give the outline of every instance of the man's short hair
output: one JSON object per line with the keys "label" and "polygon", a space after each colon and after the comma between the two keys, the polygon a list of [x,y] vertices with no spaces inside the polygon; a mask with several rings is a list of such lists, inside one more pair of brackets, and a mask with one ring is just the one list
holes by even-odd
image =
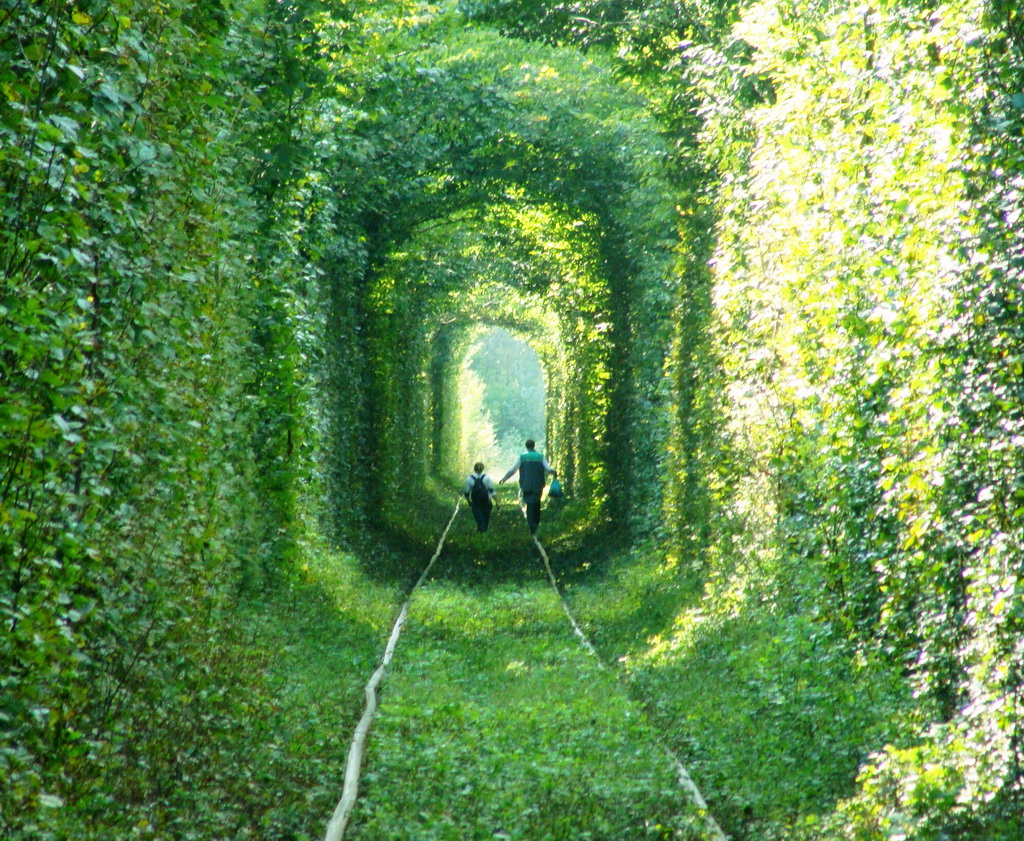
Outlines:
{"label": "man's short hair", "polygon": [[474,466],[474,473],[481,473],[484,471],[485,465],[481,462],[477,462]]}
{"label": "man's short hair", "polygon": [[535,441],[531,439],[527,439],[525,442],[525,447],[529,450],[533,450],[535,446]]}

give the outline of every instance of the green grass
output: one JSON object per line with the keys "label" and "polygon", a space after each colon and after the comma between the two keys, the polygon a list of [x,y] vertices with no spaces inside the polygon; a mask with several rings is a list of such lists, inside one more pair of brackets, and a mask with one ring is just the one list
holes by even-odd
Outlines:
{"label": "green grass", "polygon": [[581,839],[698,838],[692,809],[642,713],[608,671],[603,671],[572,635],[558,601],[541,580],[528,584],[505,584],[482,590],[436,581],[417,594],[392,669],[382,686],[382,705],[368,746],[364,784],[348,838],[378,841],[389,839],[529,839]]}
{"label": "green grass", "polygon": [[856,775],[868,752],[900,738],[910,698],[898,666],[854,654],[826,624],[789,612],[761,596],[756,582],[751,582],[745,599],[724,604],[712,596],[700,601],[679,584],[679,572],[652,548],[611,558],[599,576],[578,579],[567,589],[573,609],[605,657],[625,670],[634,696],[644,704],[657,728],[668,738],[701,789],[714,816],[736,841],[769,841],[795,838],[795,828],[812,816],[826,814],[855,789]]}
{"label": "green grass", "polygon": [[383,584],[368,576],[356,555],[306,546],[305,561],[294,580],[262,599],[249,602],[244,620],[255,644],[267,652],[263,682],[276,701],[272,720],[265,722],[265,739],[260,751],[272,759],[263,775],[261,796],[271,801],[259,817],[262,841],[305,841],[322,838],[328,820],[340,796],[349,745],[364,704],[364,685],[378,664],[404,592],[399,583]]}
{"label": "green grass", "polygon": [[[478,535],[467,507],[462,506],[427,583],[413,598],[409,619],[380,692],[381,706],[368,743],[360,794],[347,837],[359,841],[398,839],[571,839],[700,838],[699,824],[660,746],[667,743],[680,755],[724,829],[738,841],[787,839],[811,816],[826,815],[855,788],[855,775],[868,750],[899,736],[893,713],[901,707],[902,682],[884,663],[856,662],[822,625],[762,603],[755,595],[716,611],[713,598],[701,603],[670,563],[649,546],[619,552],[607,541],[603,553],[559,552],[558,518],[545,518],[540,532],[577,619],[611,668],[602,670],[572,635],[517,507],[506,500],[487,534]],[[453,508],[428,500],[409,514],[409,530],[381,537],[357,556],[309,548],[302,577],[251,614],[263,646],[273,651],[270,681],[281,705],[272,736],[278,747],[273,767],[284,796],[265,818],[268,839],[320,837],[341,791],[348,744],[363,708],[363,686],[377,666],[398,607],[430,556]]]}
{"label": "green grass", "polygon": [[[364,686],[380,660],[399,607],[426,564],[453,509],[455,500],[427,498],[406,510],[408,530],[370,535],[358,552],[332,551],[313,538],[303,543],[292,571],[265,594],[244,600],[237,622],[258,670],[247,675],[250,688],[238,697],[239,751],[244,748],[248,765],[235,771],[243,778],[239,796],[251,804],[237,837],[260,837],[263,841],[320,839],[341,793],[350,739],[364,707]],[[487,721],[486,729],[494,735],[490,757],[507,756],[509,769],[488,781],[488,766],[479,769],[475,793],[505,789],[517,774],[530,783],[520,802],[537,797],[550,804],[528,819],[506,808],[500,820],[516,838],[520,827],[550,823],[555,837],[575,837],[576,812],[568,800],[578,796],[574,778],[580,745],[599,745],[594,732],[614,731],[599,703],[585,693],[565,704],[560,697],[573,697],[579,675],[594,668],[593,660],[582,653],[545,581],[543,569],[513,494],[508,492],[486,535],[478,534],[467,506],[463,503],[431,576],[429,601],[417,597],[416,605],[429,608],[425,617],[414,611],[391,668],[397,674],[447,663],[434,690],[424,689],[424,697],[392,706],[390,673],[382,690],[382,720],[404,710],[412,716],[422,703],[428,719],[446,728],[461,720]],[[540,721],[549,741],[569,730],[567,716],[589,716],[575,732],[576,745],[564,759],[549,745],[534,757],[529,732]],[[490,670],[480,668],[480,653],[495,645],[502,649],[498,688],[487,685]],[[587,762],[601,766],[610,759],[627,768],[615,750],[602,750]],[[617,838],[616,830],[602,835],[612,818],[603,818],[594,825],[592,838]],[[475,746],[454,740],[451,754],[462,762]],[[362,785],[367,792],[390,774],[370,770]],[[424,760],[445,749],[422,743],[414,750]],[[654,821],[641,837],[674,837]],[[416,810],[443,813],[451,805],[439,800],[431,806],[416,804]],[[685,827],[685,801],[668,816]],[[627,782],[603,781],[600,786],[626,791]],[[645,799],[620,792],[618,805]],[[455,696],[439,703],[435,696],[461,688]],[[429,740],[437,735],[431,724],[418,738]],[[635,708],[621,719],[637,727]],[[470,704],[476,680],[480,680],[480,699]],[[678,786],[670,779],[661,781],[679,798]],[[554,649],[544,642],[553,633],[559,641]],[[446,675],[461,670],[462,676],[453,684]],[[557,523],[557,517],[547,517],[541,530]],[[431,630],[416,643],[416,628]],[[408,780],[400,764],[394,779]],[[606,689],[607,675],[594,677]],[[499,628],[510,636],[494,637]],[[630,703],[620,692],[618,703]]]}

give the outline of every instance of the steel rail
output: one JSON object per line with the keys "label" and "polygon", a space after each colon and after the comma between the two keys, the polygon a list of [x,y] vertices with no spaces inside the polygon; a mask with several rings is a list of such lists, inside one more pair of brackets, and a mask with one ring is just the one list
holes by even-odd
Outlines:
{"label": "steel rail", "polygon": [[[710,837],[715,841],[729,841],[719,825],[711,814],[706,801],[696,784],[675,752],[663,741],[661,746],[675,769],[681,786],[689,794],[691,799],[697,807]],[[543,561],[549,582],[554,590],[574,632],[584,648],[593,656],[601,669],[608,670],[607,666],[579,626],[571,612],[553,574],[548,555],[536,535],[531,535],[535,545]],[[525,518],[525,507],[522,507],[523,513]],[[628,676],[624,678],[628,682]]]}
{"label": "steel rail", "polygon": [[441,553],[446,538],[463,501],[459,498],[450,519],[441,536],[433,555],[402,605],[390,635],[380,664],[371,677],[364,690],[366,704],[362,717],[358,723],[350,746],[341,796],[326,830],[325,841],[340,841],[343,837],[358,796],[358,789],[365,744],[378,705],[376,691],[393,656],[407,615],[412,596],[424,581]]}

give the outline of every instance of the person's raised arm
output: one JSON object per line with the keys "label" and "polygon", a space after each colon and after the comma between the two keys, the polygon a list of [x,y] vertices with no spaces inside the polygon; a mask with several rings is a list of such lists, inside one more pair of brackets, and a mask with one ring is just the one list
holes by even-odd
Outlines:
{"label": "person's raised arm", "polygon": [[514,475],[521,465],[521,456],[517,458],[515,463],[513,466],[505,475],[500,481],[499,484],[503,484],[513,475]]}

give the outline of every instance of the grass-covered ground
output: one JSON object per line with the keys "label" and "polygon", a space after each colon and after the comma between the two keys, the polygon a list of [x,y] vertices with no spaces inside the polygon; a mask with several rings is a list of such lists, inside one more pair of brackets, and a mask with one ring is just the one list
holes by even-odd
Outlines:
{"label": "grass-covered ground", "polygon": [[[603,670],[573,636],[510,492],[505,494],[487,535],[478,535],[467,507],[462,506],[429,578],[412,600],[409,618],[379,695],[381,706],[367,746],[360,796],[346,837],[367,841],[391,839],[560,839],[699,838],[701,828],[662,748],[667,744],[682,758],[718,821],[735,841],[771,841],[813,836],[815,822],[855,789],[856,774],[868,755],[909,730],[907,692],[894,665],[852,657],[823,624],[769,599],[757,582],[749,582],[742,599],[713,592],[702,600],[685,574],[650,545],[620,546],[611,532],[596,539],[575,528],[571,507],[548,508],[539,534],[577,620],[600,651]],[[268,838],[320,838],[341,791],[349,741],[363,707],[363,687],[379,660],[398,608],[429,559],[454,506],[455,496],[406,510],[408,530],[377,536],[359,556],[306,546],[298,580],[256,607],[248,619],[270,659],[271,681],[280,709],[275,735],[281,804],[264,815]]]}
{"label": "grass-covered ground", "polygon": [[[485,536],[477,534],[468,509],[463,505],[428,581],[413,597],[407,623],[390,668],[380,688],[380,709],[368,742],[359,799],[346,837],[375,841],[386,839],[563,839],[702,838],[701,826],[656,733],[621,682],[580,647],[552,590],[517,506],[508,494]],[[270,680],[282,712],[275,739],[285,757],[281,808],[270,813],[271,837],[304,839],[320,837],[341,792],[347,748],[363,706],[363,686],[376,666],[401,602],[428,560],[452,508],[422,509],[423,529],[383,538],[364,557],[307,546],[300,578],[257,606],[249,618],[262,647],[273,651]],[[556,545],[559,513],[549,509],[542,528]]]}
{"label": "grass-covered ground", "polygon": [[307,545],[296,579],[282,585],[266,597],[247,603],[243,617],[254,646],[263,651],[265,667],[261,689],[274,697],[273,719],[265,724],[265,741],[260,750],[276,759],[260,783],[271,803],[257,819],[262,826],[259,836],[266,841],[302,841],[321,837],[340,794],[349,744],[364,703],[363,686],[379,662],[386,639],[404,594],[400,581],[386,583],[368,577],[362,559],[353,554]]}
{"label": "grass-covered ground", "polygon": [[619,664],[635,698],[642,700],[654,723],[681,756],[726,833],[738,841],[789,841],[814,835],[818,817],[829,814],[841,798],[853,792],[858,769],[871,752],[900,739],[909,729],[910,694],[896,664],[852,655],[825,622],[811,620],[773,600],[759,582],[749,580],[743,597],[713,593],[698,601],[680,585],[682,572],[651,548],[640,547],[609,557],[597,576],[580,578],[567,590],[574,611],[588,627],[604,657]]}
{"label": "grass-covered ground", "polygon": [[389,839],[518,839],[581,839],[694,838],[692,809],[641,710],[621,687],[576,641],[552,590],[538,575],[534,582],[472,587],[435,579],[414,596],[409,619],[382,697],[382,705],[367,756],[367,774],[350,837],[370,841]]}

